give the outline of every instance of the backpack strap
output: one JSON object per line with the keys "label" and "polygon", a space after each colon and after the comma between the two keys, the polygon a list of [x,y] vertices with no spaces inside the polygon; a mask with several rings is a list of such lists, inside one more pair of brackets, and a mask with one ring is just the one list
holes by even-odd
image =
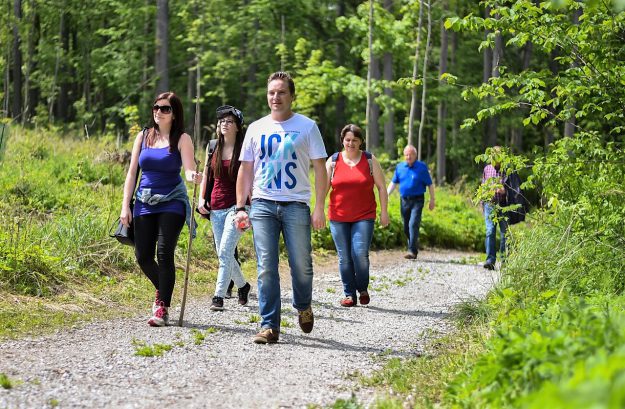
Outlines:
{"label": "backpack strap", "polygon": [[370,152],[366,151],[364,151],[364,153],[368,163],[370,172],[370,175],[373,176],[373,166],[372,155]]}
{"label": "backpack strap", "polygon": [[216,145],[218,140],[216,139],[211,139],[208,144],[206,150],[205,164],[205,168],[209,168],[210,166],[210,162],[212,158],[212,156],[216,148]]}
{"label": "backpack strap", "polygon": [[[338,156],[340,152],[335,152],[332,156],[331,167],[331,171],[330,184],[332,181],[334,176],[336,165],[337,159],[338,161]],[[372,155],[371,153],[367,151],[363,151],[364,154],[369,166],[370,175],[373,176],[373,166]]]}
{"label": "backpack strap", "polygon": [[338,161],[338,156],[340,152],[335,152],[332,156],[331,167],[331,171],[330,184],[332,181],[334,176],[336,165],[337,159]]}

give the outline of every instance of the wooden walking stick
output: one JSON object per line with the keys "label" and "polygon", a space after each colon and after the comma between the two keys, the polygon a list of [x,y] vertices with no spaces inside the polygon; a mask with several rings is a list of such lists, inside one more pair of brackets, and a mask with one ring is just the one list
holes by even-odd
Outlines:
{"label": "wooden walking stick", "polygon": [[[193,241],[193,235],[195,228],[195,219],[193,213],[194,208],[195,210],[196,202],[197,185],[198,184],[194,183],[193,195],[191,209],[191,218],[189,228],[189,241],[188,245],[183,289],[183,293],[180,313],[178,326],[183,327],[183,319],[186,301],[188,283],[189,275],[189,266],[190,262],[192,245]],[[196,172],[199,167],[199,163],[196,159]]]}
{"label": "wooden walking stick", "polygon": [[[197,183],[194,183],[191,212],[191,217],[189,229],[189,242],[188,246],[183,290],[183,294],[180,314],[179,319],[179,326],[183,327],[183,319],[186,301],[187,291],[189,272],[189,268],[195,223],[194,213],[196,206]],[[196,77],[197,81],[196,90],[195,113],[194,124],[194,144],[196,147],[199,143],[200,133],[199,125],[200,115],[200,67],[197,55],[195,60],[196,64]],[[194,159],[196,166],[196,173],[200,168],[200,162]]]}

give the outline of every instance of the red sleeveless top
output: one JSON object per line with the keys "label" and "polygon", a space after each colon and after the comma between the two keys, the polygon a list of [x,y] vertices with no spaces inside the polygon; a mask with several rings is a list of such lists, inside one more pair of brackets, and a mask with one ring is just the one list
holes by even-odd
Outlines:
{"label": "red sleeveless top", "polygon": [[339,153],[335,166],[334,176],[331,183],[330,202],[329,201],[328,214],[329,220],[340,222],[354,222],[362,220],[375,220],[376,216],[376,206],[375,197],[373,189],[374,183],[366,156],[362,152],[360,160],[356,166],[351,167],[344,162],[342,157],[342,153]]}

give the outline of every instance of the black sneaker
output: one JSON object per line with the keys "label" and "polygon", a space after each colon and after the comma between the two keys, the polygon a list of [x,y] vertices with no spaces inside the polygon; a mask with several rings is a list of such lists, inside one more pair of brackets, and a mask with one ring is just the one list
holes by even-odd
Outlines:
{"label": "black sneaker", "polygon": [[483,267],[488,270],[493,270],[495,269],[495,265],[494,262],[490,261],[486,261],[488,262],[485,262]]}
{"label": "black sneaker", "polygon": [[228,299],[232,298],[232,291],[234,286],[234,282],[235,281],[231,280],[228,286],[225,296],[226,299]]}
{"label": "black sneaker", "polygon": [[239,304],[243,306],[247,305],[249,293],[251,289],[251,285],[247,282],[245,285],[237,290]]}
{"label": "black sneaker", "polygon": [[210,310],[215,311],[223,311],[224,309],[224,302],[222,297],[214,296],[212,299],[212,303],[210,309]]}

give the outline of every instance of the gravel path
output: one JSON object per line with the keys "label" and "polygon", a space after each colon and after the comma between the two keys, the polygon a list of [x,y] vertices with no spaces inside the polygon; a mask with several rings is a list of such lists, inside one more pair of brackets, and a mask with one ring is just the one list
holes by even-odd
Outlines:
{"label": "gravel path", "polygon": [[[446,318],[452,305],[469,298],[483,296],[493,284],[495,276],[478,265],[457,264],[466,254],[451,252],[422,252],[417,261],[404,260],[398,252],[384,252],[384,256],[372,254],[371,304],[367,307],[343,308],[337,304],[343,292],[336,268],[316,268],[313,300],[315,326],[312,334],[303,334],[299,329],[295,312],[290,303],[290,290],[283,287],[283,326],[279,343],[274,345],[255,345],[251,340],[259,325],[254,320],[258,313],[255,287],[248,307],[239,307],[234,299],[226,300],[226,312],[209,312],[209,300],[188,300],[184,327],[150,328],[146,323],[147,317],[93,323],[45,337],[0,343],[0,373],[5,373],[16,385],[11,389],[0,388],[0,408],[162,408],[175,406],[182,408],[304,408],[308,405],[330,405],[338,398],[348,399],[354,391],[360,402],[371,404],[375,391],[360,387],[354,373],[369,374],[384,363],[379,355],[407,357],[421,352],[431,337],[449,330],[451,324]],[[173,348],[159,357],[136,356],[134,342],[169,344]],[[179,312],[175,308],[170,314],[176,324]]]}

